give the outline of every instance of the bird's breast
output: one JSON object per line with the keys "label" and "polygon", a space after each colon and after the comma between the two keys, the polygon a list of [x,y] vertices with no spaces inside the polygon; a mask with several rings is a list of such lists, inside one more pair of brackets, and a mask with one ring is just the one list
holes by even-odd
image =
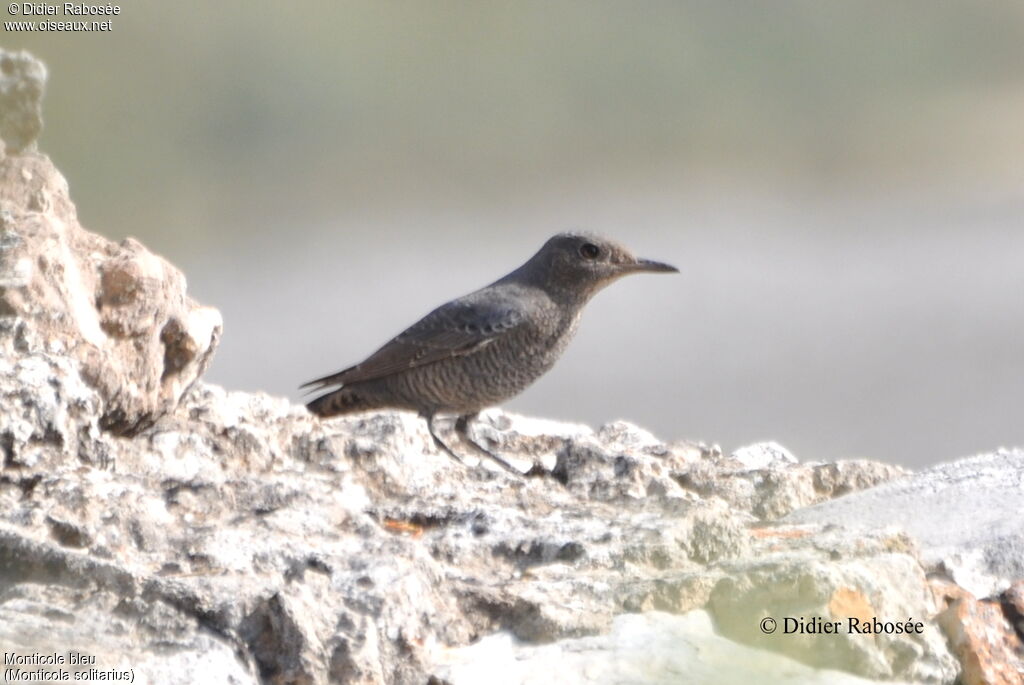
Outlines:
{"label": "bird's breast", "polygon": [[397,376],[390,383],[398,394],[408,397],[413,404],[450,412],[471,413],[502,402],[520,393],[551,368],[564,351],[575,330],[578,317],[552,317],[535,317],[528,325],[521,326],[468,353],[421,367],[417,367]]}
{"label": "bird's breast", "polygon": [[577,317],[568,317],[564,320],[555,319],[537,322],[519,328],[483,347],[475,353],[472,368],[473,382],[490,389],[499,402],[519,393],[551,368],[565,350],[576,329]]}

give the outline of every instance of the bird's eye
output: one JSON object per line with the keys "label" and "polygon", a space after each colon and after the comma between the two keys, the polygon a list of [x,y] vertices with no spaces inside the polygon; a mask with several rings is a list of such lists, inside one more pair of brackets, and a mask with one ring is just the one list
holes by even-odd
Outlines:
{"label": "bird's eye", "polygon": [[592,260],[597,258],[600,254],[600,249],[598,246],[591,243],[585,243],[579,247],[579,253],[583,258]]}

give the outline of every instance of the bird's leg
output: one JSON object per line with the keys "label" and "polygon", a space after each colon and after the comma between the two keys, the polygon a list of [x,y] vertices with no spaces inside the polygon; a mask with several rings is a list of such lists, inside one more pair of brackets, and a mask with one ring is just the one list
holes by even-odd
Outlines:
{"label": "bird's leg", "polygon": [[436,413],[431,413],[423,415],[426,420],[429,432],[436,446],[442,451],[448,454],[449,456],[462,465],[465,466],[465,462],[446,444],[445,444],[435,432],[433,423]]}
{"label": "bird's leg", "polygon": [[455,431],[458,436],[476,450],[496,463],[507,471],[516,475],[522,477],[522,473],[511,466],[501,458],[482,446],[473,439],[469,433],[469,422],[475,419],[479,413],[473,413],[459,416],[455,423]]}

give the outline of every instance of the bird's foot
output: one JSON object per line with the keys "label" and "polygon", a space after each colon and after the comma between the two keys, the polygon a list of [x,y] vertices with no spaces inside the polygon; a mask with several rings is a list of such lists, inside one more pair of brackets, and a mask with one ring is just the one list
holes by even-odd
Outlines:
{"label": "bird's foot", "polygon": [[485,448],[473,439],[469,432],[469,422],[476,418],[477,414],[459,416],[455,423],[455,431],[458,436],[478,453],[488,458],[508,472],[514,474],[519,477],[523,477],[523,472],[517,469],[500,457],[489,450]]}
{"label": "bird's foot", "polygon": [[[455,423],[455,431],[461,441],[467,444],[480,455],[489,459],[506,471],[519,477],[523,477],[523,472],[517,469],[501,458],[485,448],[475,441],[469,433],[469,421],[475,418],[476,414],[459,416]],[[446,454],[466,468],[470,468],[470,465],[444,442],[435,431],[434,422],[435,415],[425,415],[429,433],[438,449]]]}
{"label": "bird's foot", "polygon": [[447,454],[454,460],[464,467],[468,467],[464,460],[460,457],[436,434],[433,423],[434,415],[428,415],[430,416],[425,416],[429,432],[436,446],[441,451]]}

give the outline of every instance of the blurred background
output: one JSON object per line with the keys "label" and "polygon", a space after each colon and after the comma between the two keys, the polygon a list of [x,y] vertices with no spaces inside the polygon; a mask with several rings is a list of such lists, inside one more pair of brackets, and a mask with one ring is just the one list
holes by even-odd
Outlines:
{"label": "blurred background", "polygon": [[681,276],[632,277],[601,293],[589,307],[576,340],[556,369],[506,407],[525,413],[596,424],[622,417],[666,438],[717,441],[726,451],[755,440],[776,439],[804,460],[868,457],[917,467],[1024,440],[1024,4],[999,2],[680,1],[360,2],[245,2],[125,2],[109,33],[2,33],[3,47],[30,49],[50,67],[42,147],[67,177],[84,226],[116,240],[132,234],[186,272],[194,297],[223,311],[226,333],[207,378],[226,387],[298,397],[300,382],[351,365],[441,302],[480,287],[525,261],[552,233],[573,228],[593,229],[624,242],[639,254],[679,265]]}

